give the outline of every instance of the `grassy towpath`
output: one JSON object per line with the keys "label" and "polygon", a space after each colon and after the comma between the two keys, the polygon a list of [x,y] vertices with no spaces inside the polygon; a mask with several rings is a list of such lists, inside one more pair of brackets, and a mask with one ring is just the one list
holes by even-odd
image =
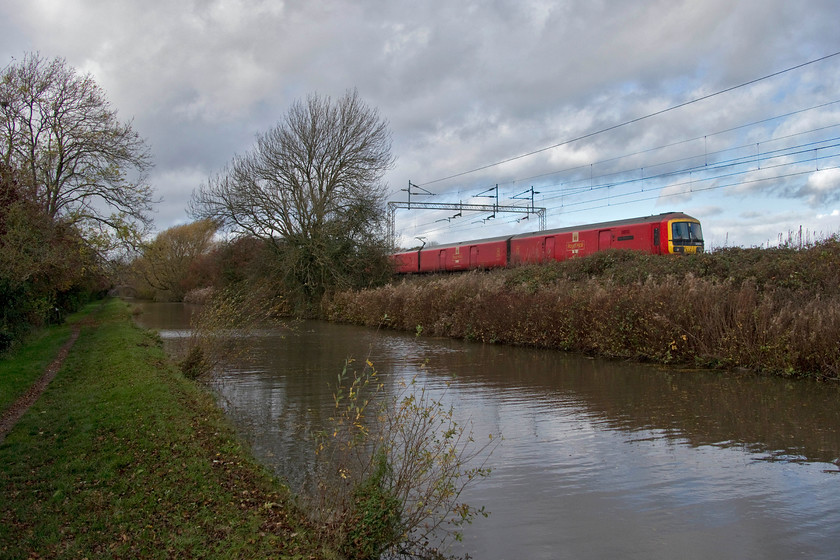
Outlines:
{"label": "grassy towpath", "polygon": [[86,313],[72,315],[65,324],[40,331],[29,340],[26,345],[19,349],[12,355],[0,357],[0,411],[0,415],[5,412],[36,383],[59,352],[61,347],[70,339],[72,330]]}
{"label": "grassy towpath", "polygon": [[[228,423],[208,392],[182,377],[166,357],[155,335],[133,326],[125,303],[113,299],[103,305],[95,304],[73,318],[73,323],[85,318],[80,334],[55,378],[0,444],[0,558],[319,558],[332,556],[314,543],[287,489],[260,467],[238,443]],[[72,333],[68,325],[48,331],[12,356],[0,359],[0,412],[4,411],[38,379]]]}
{"label": "grassy towpath", "polygon": [[[58,372],[70,350],[80,334],[80,324],[75,324],[70,336],[59,349],[57,355],[44,371],[40,378],[27,389],[24,393],[14,400],[11,405],[4,409],[0,406],[0,444],[4,440],[9,431],[15,426],[20,418],[40,396]],[[21,386],[7,381],[8,397],[11,398],[18,393]],[[22,370],[28,373],[36,370],[31,366]],[[12,379],[13,375],[7,376]]]}

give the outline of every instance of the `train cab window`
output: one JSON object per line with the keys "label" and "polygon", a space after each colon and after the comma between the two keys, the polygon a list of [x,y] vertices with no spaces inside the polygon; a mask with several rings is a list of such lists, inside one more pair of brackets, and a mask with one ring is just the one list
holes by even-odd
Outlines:
{"label": "train cab window", "polygon": [[702,242],[703,240],[702,232],[700,224],[695,222],[672,222],[672,240],[675,242]]}

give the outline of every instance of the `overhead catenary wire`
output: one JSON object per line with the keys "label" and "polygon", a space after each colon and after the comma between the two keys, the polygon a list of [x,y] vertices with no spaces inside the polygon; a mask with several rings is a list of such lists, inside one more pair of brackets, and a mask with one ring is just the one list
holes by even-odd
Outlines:
{"label": "overhead catenary wire", "polygon": [[833,53],[757,78],[702,96],[638,117],[563,141],[558,143],[492,163],[429,181],[416,183],[420,186],[426,186],[467,175],[531,156],[608,132],[696,103],[787,73],[831,58],[840,55],[840,50]]}
{"label": "overhead catenary wire", "polygon": [[[597,198],[592,198],[582,201],[554,206],[549,206],[550,209],[562,208],[564,214],[569,214],[600,209],[612,206],[619,206],[652,200],[668,198],[688,194],[685,190],[678,189],[671,193],[660,192],[668,188],[677,188],[692,184],[691,193],[699,193],[727,188],[736,186],[788,179],[813,173],[815,169],[808,169],[786,173],[777,173],[770,176],[753,179],[742,179],[738,181],[702,187],[703,183],[714,182],[761,171],[768,171],[812,162],[816,163],[840,156],[840,151],[835,151],[833,154],[767,166],[761,169],[754,168],[690,180],[680,183],[674,183],[644,190],[640,190]],[[462,232],[483,229],[479,226],[451,228]],[[819,171],[826,171],[840,169],[839,165],[819,166]],[[424,229],[424,233],[429,234],[445,230],[446,228]],[[840,148],[840,143],[826,147]],[[798,152],[803,154],[813,151],[809,149]],[[576,209],[569,209],[575,206],[586,206]],[[621,200],[632,196],[630,200]]]}
{"label": "overhead catenary wire", "polygon": [[[699,184],[703,182],[714,181],[757,172],[797,165],[805,163],[817,162],[840,156],[840,150],[833,153],[815,158],[810,157],[800,160],[770,165],[766,165],[762,168],[751,168],[723,173],[707,177],[699,177],[682,182],[669,184],[661,187],[648,189],[648,192],[659,191],[668,188]],[[606,200],[607,196],[561,205],[564,209],[570,206],[577,206]],[[807,149],[794,152],[782,154],[788,156],[808,154],[813,150]],[[614,195],[613,198],[628,196],[645,192],[640,190]],[[798,174],[797,172],[765,178],[767,180]],[[822,147],[824,148],[840,148],[840,143]],[[718,168],[722,169],[739,164],[725,164]],[[808,169],[802,173],[812,173],[814,169]],[[603,185],[599,190],[609,187],[611,185]],[[692,189],[699,192],[705,189]],[[822,169],[834,168],[830,166]],[[685,194],[684,191],[678,194]],[[691,171],[686,171],[683,175]]]}
{"label": "overhead catenary wire", "polygon": [[[776,155],[781,151],[803,148],[807,152],[807,144],[803,143],[774,150],[759,150],[766,145],[804,134],[814,134],[840,125],[837,123],[783,136],[770,136],[734,147],[708,152],[709,139],[718,135],[743,129],[830,106],[840,102],[836,99],[810,106],[683,140],[577,166],[499,182],[500,187],[507,185],[521,190],[523,182],[586,169],[585,177],[573,178],[551,185],[541,181],[538,188],[543,192],[542,205],[550,211],[559,209],[561,214],[567,214],[687,194],[682,192],[668,193],[665,188],[678,188],[681,183],[659,184],[668,177],[678,178],[680,174],[688,174],[687,184],[698,184],[694,192],[701,192],[732,185],[717,186],[712,188],[699,188],[703,181],[722,181],[727,176],[719,172],[723,166],[731,167],[757,161],[759,167],[769,158],[790,156],[791,153]],[[685,157],[665,159],[602,174],[591,173],[599,166],[635,156],[690,143],[701,139],[704,145],[699,152]],[[415,217],[412,230],[432,235],[441,232],[462,234],[474,230],[487,230],[486,220],[473,227],[459,220],[448,220],[445,225],[436,220],[419,224]],[[583,138],[603,132],[704,99],[836,56],[838,52],[693,100],[579,138]],[[836,169],[834,158],[836,154],[824,155],[826,146],[818,142],[813,150],[819,170]],[[677,169],[667,170],[661,173],[650,173],[657,167],[677,165],[681,161],[690,163]],[[754,146],[756,150],[750,155],[737,156],[737,150],[746,150]],[[778,174],[779,180],[812,172]],[[608,195],[597,199],[589,194],[605,189]],[[736,156],[721,161],[719,155],[732,151]],[[572,140],[533,152],[537,153],[577,140]],[[636,173],[635,177],[621,180],[620,175]],[[639,183],[640,189],[627,191],[627,187]],[[766,166],[764,170],[783,168],[784,164],[777,166]],[[530,155],[530,153],[496,163],[502,163]],[[561,203],[553,205],[544,202],[558,199]],[[618,177],[618,180],[605,182],[609,177]],[[468,190],[478,191],[483,187],[475,186]],[[768,177],[760,180],[771,181],[775,177]],[[465,190],[461,187],[458,199]],[[819,141],[826,142],[836,139],[832,138]],[[716,172],[716,177],[707,175]],[[707,176],[701,177],[700,170]]]}
{"label": "overhead catenary wire", "polygon": [[[500,185],[528,182],[581,169],[588,169],[592,166],[598,166],[628,158],[662,150],[714,137],[723,134],[743,129],[814,110],[824,108],[831,105],[840,103],[840,98],[806,108],[766,118],[718,131],[641,150],[604,159],[589,163],[519,178],[499,182]],[[794,136],[816,132],[829,128],[840,126],[840,122],[802,132],[766,139],[759,142],[764,143],[780,140]],[[645,165],[645,169],[682,160],[699,157],[696,155],[674,160]],[[712,152],[704,153],[710,156],[723,151],[732,150],[738,147]]]}
{"label": "overhead catenary wire", "polygon": [[[787,179],[812,173],[814,170],[805,170],[769,177],[764,177],[704,187],[695,188],[693,192],[702,192],[722,189],[735,186],[746,185],[781,179]],[[603,204],[565,212],[570,213],[581,212],[604,208],[610,206],[615,206],[671,197],[684,195],[686,193],[681,191],[679,192],[667,193],[611,204]],[[828,166],[821,169],[826,171],[840,169],[840,166]]]}
{"label": "overhead catenary wire", "polygon": [[[836,141],[839,137],[833,137],[803,144],[747,155],[725,160],[682,168],[661,173],[649,174],[642,177],[622,181],[606,183],[594,183],[594,179],[600,180],[609,177],[626,175],[638,170],[638,168],[628,168],[606,174],[583,178],[553,185],[544,185],[540,187],[544,195],[550,195],[555,193],[566,194],[574,194],[622,184],[660,179],[664,177],[673,176],[701,170],[712,170],[724,165],[735,165],[773,157],[777,154],[789,150],[800,150],[806,147],[812,148],[823,143]],[[832,125],[784,136],[710,152],[703,155],[714,156],[763,144],[768,144],[773,142],[840,126],[840,122]],[[700,153],[680,158],[646,165],[646,170],[686,161],[699,159]],[[572,187],[576,183],[585,183],[578,187]],[[544,196],[543,200],[557,197]],[[553,189],[559,186],[559,190]]]}
{"label": "overhead catenary wire", "polygon": [[[741,185],[751,185],[781,179],[789,179],[809,174],[814,170],[804,170],[785,174],[746,180],[741,180],[734,182],[695,188],[694,193],[706,192],[723,189]],[[606,208],[612,206],[618,206],[653,200],[682,196],[686,193],[681,191],[670,193],[661,193],[625,201],[621,201],[609,204],[602,204],[571,210],[566,210],[564,214],[571,214]],[[459,228],[457,230],[463,232],[483,229],[482,226]],[[446,228],[435,228],[424,232],[428,234],[444,231]],[[840,166],[829,166],[821,169],[826,171],[840,169]],[[652,190],[647,192],[654,192],[653,188]]]}
{"label": "overhead catenary wire", "polygon": [[[741,165],[746,165],[764,162],[764,171],[785,166],[800,165],[814,159],[809,157],[801,160],[791,161],[778,165],[770,165],[771,159],[801,155],[807,155],[815,150],[836,149],[840,146],[837,142],[840,138],[836,136],[818,140],[733,158],[681,168],[661,173],[606,183],[595,183],[590,181],[632,172],[637,169],[631,169],[590,178],[589,176],[564,184],[561,189],[556,191],[549,185],[540,187],[544,196],[541,203],[550,210],[563,209],[564,213],[572,213],[568,208],[606,200],[610,197],[592,198],[581,201],[562,203],[558,205],[546,205],[545,201],[576,197],[577,195],[635,184],[643,184],[639,190],[611,195],[614,200],[646,192],[658,192],[667,187],[679,186],[680,182],[657,186],[656,182],[702,171],[707,176],[693,178],[694,182],[717,180],[739,174],[744,174],[757,171],[755,167],[735,172],[713,174]],[[451,226],[447,228],[423,229],[437,221],[415,224],[415,231],[419,229],[428,234],[443,231],[467,231],[481,228],[458,226]],[[762,140],[757,144],[768,144],[778,141],[832,128],[840,125],[835,124],[770,139]],[[707,156],[714,156],[753,145],[752,143],[708,153]],[[648,165],[647,169],[680,161],[696,159],[701,156],[696,155],[657,164]],[[818,156],[819,161],[839,156],[837,152],[826,155]],[[645,197],[629,201],[634,202],[649,200],[657,197]],[[589,209],[603,208],[607,205],[584,208],[573,212]],[[573,186],[575,182],[584,184],[578,187]],[[696,193],[711,189],[696,189]]]}

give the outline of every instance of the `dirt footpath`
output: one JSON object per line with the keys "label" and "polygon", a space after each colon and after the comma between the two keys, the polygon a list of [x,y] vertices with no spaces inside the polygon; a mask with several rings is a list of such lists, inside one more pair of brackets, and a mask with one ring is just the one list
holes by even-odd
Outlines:
{"label": "dirt footpath", "polygon": [[70,350],[80,335],[80,324],[75,324],[71,336],[59,351],[57,356],[48,366],[40,378],[0,416],[0,444],[17,422],[43,392],[61,367]]}

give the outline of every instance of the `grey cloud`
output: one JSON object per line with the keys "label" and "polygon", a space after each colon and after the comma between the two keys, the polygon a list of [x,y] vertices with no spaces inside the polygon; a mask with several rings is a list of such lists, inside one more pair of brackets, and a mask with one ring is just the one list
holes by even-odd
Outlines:
{"label": "grey cloud", "polygon": [[[336,96],[354,87],[391,122],[397,166],[387,176],[396,197],[409,180],[428,181],[474,169],[602,129],[836,50],[836,23],[840,10],[832,0],[810,2],[807,9],[783,0],[680,2],[653,0],[641,2],[564,2],[544,0],[482,2],[336,1],[184,1],[37,3],[12,0],[0,8],[0,60],[35,48],[95,74],[124,119],[133,118],[138,131],[150,141],[157,163],[152,179],[168,203],[157,219],[161,229],[186,218],[180,209],[202,174],[212,174],[282,117],[291,102],[311,92]],[[475,187],[553,173],[588,162],[600,174],[637,169],[698,152],[693,145],[607,163],[599,162],[715,132],[838,94],[840,61],[729,95],[498,167],[434,184],[439,196],[457,198]],[[783,134],[784,127],[817,127],[831,118],[827,113],[761,129],[704,138],[702,147],[710,152]],[[777,186],[771,195],[825,204],[837,199],[830,189],[806,184],[798,189]],[[722,205],[695,199],[690,200],[713,221],[724,217],[707,209]],[[555,183],[574,180],[576,171],[550,177]],[[653,203],[614,211],[656,211]],[[526,184],[511,183],[508,193]],[[554,215],[562,215],[567,209],[554,207]]]}

